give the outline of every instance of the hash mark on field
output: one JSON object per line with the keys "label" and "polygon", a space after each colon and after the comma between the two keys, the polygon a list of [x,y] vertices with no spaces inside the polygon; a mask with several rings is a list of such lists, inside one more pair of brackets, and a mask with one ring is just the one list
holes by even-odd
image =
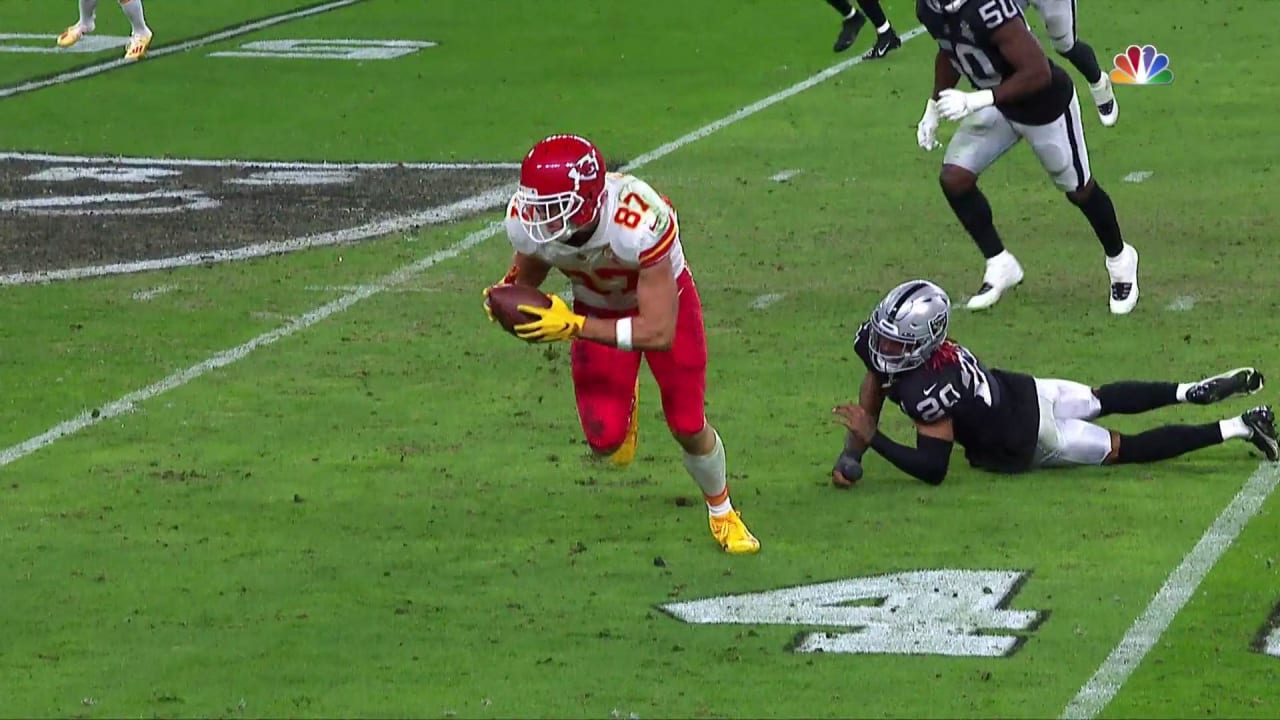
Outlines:
{"label": "hash mark on field", "polygon": [[274,311],[253,311],[248,314],[254,319],[259,320],[284,321],[292,323],[297,321],[297,316],[287,314]]}
{"label": "hash mark on field", "polygon": [[1174,298],[1165,308],[1170,311],[1183,312],[1193,309],[1196,303],[1196,297],[1188,295],[1181,295]]}
{"label": "hash mark on field", "polygon": [[131,296],[134,300],[143,301],[147,301],[177,289],[178,285],[164,285],[134,292]]}
{"label": "hash mark on field", "polygon": [[1144,610],[1095,673],[1068,704],[1061,715],[1065,719],[1092,720],[1108,705],[1194,593],[1209,572],[1280,483],[1280,465],[1264,462],[1250,477],[1243,487],[1169,576]]}
{"label": "hash mark on field", "polygon": [[1123,181],[1130,183],[1141,183],[1152,177],[1153,173],[1152,171],[1135,171],[1124,176]]}
{"label": "hash mark on field", "polygon": [[770,176],[769,180],[780,183],[786,182],[797,175],[804,171],[800,169],[791,169],[778,172]]}
{"label": "hash mark on field", "polygon": [[[184,385],[215,370],[237,362],[256,350],[298,333],[377,294],[402,285],[439,263],[459,256],[500,233],[504,222],[498,220],[468,235],[457,243],[428,255],[346,295],[318,307],[269,332],[259,335],[240,345],[220,352],[186,369],[174,373],[152,384],[129,393],[93,412],[87,411],[60,423],[40,434],[0,451],[0,467],[6,466],[75,433],[129,411],[134,405]],[[624,172],[634,170],[800,93],[862,62],[862,56],[855,56],[830,67],[804,80],[699,128],[636,158],[619,169]],[[405,228],[414,226],[412,219],[422,213],[386,220],[384,226]],[[501,194],[504,202],[512,188],[504,187],[473,197],[472,201],[481,202],[484,197]],[[924,26],[918,26],[900,36],[904,42],[922,34]],[[365,237],[397,231],[392,229],[369,233]]]}
{"label": "hash mark on field", "polygon": [[[366,0],[334,0],[334,1],[308,7],[234,26],[177,44],[160,46],[149,51],[144,62],[152,62],[158,57],[181,52],[253,32],[296,19],[320,14],[359,3]],[[90,65],[44,78],[6,87],[0,88],[0,99],[70,82],[134,64],[134,61],[121,59]]]}
{"label": "hash mark on field", "polygon": [[768,293],[756,297],[750,304],[750,308],[754,310],[763,310],[781,300],[785,297],[785,293]]}

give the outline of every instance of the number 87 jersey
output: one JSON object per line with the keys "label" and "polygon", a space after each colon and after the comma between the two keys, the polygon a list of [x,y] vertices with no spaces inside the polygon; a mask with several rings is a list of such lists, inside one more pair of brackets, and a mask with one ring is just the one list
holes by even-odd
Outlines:
{"label": "number 87 jersey", "polygon": [[607,173],[597,225],[584,242],[573,244],[563,241],[539,242],[531,236],[521,218],[515,200],[509,205],[505,226],[510,241],[516,252],[534,257],[559,270],[572,280],[574,299],[589,308],[614,313],[626,313],[637,309],[636,289],[640,270],[669,259],[673,275],[678,278],[687,268],[680,241],[677,215],[670,203],[643,180],[629,174]]}

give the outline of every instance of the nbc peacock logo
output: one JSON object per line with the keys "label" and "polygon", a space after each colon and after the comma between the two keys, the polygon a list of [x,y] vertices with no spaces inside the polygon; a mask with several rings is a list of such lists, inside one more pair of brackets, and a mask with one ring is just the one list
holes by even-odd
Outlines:
{"label": "nbc peacock logo", "polygon": [[1114,59],[1115,68],[1110,73],[1110,80],[1116,84],[1152,85],[1165,85],[1173,83],[1173,73],[1169,66],[1169,56],[1159,52],[1155,46],[1149,44],[1144,46],[1130,45],[1124,53],[1117,54]]}

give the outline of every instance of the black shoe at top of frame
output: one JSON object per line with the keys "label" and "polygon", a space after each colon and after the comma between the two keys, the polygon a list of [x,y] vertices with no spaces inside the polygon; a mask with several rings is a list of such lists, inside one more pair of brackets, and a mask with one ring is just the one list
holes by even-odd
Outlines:
{"label": "black shoe at top of frame", "polygon": [[859,13],[852,18],[846,19],[842,22],[842,26],[833,48],[834,52],[839,53],[845,51],[854,44],[860,31],[867,21],[863,14]]}
{"label": "black shoe at top of frame", "polygon": [[1274,414],[1270,407],[1260,406],[1244,413],[1241,417],[1246,426],[1250,428],[1252,432],[1250,442],[1261,451],[1268,460],[1273,462],[1280,461],[1280,440],[1278,440]]}
{"label": "black shoe at top of frame", "polygon": [[1186,396],[1187,402],[1200,405],[1212,404],[1237,395],[1249,395],[1260,391],[1264,385],[1264,376],[1254,368],[1244,366],[1200,381],[1187,390]]}
{"label": "black shoe at top of frame", "polygon": [[891,29],[884,33],[878,34],[876,42],[873,47],[864,54],[863,60],[871,60],[881,58],[890,52],[901,47],[903,42],[894,30]]}

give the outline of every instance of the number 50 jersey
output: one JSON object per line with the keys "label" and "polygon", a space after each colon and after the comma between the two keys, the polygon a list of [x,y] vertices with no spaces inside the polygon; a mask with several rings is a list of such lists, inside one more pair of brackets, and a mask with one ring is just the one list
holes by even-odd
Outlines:
{"label": "number 50 jersey", "polygon": [[572,281],[575,300],[587,307],[624,315],[638,308],[636,292],[640,270],[670,258],[673,274],[677,277],[687,269],[680,240],[676,212],[668,201],[644,181],[628,174],[610,173],[606,176],[604,197],[597,227],[585,243],[575,246],[559,241],[537,243],[529,236],[520,222],[514,203],[509,204],[505,227],[511,244],[517,252],[534,257],[558,269]]}
{"label": "number 50 jersey", "polygon": [[[1014,72],[1014,66],[1002,54],[992,37],[1000,27],[1011,22],[1028,27],[1018,0],[968,0],[952,13],[942,9],[950,0],[917,0],[917,16],[956,70],[977,89],[994,89]],[[1074,88],[1070,75],[1048,59],[1052,81],[1043,89],[1017,101],[997,104],[997,108],[1011,121],[1028,125],[1044,125],[1053,122],[1067,110],[1074,95]]]}
{"label": "number 50 jersey", "polygon": [[918,423],[929,424],[950,418],[955,440],[965,448],[966,459],[974,467],[999,472],[1020,472],[1030,468],[1036,447],[1039,427],[1039,403],[1034,378],[1024,374],[988,368],[965,347],[948,339],[922,366],[887,377],[875,370],[869,350],[870,323],[863,323],[855,337],[855,351],[868,370],[878,376],[887,398],[896,403],[907,416]]}

